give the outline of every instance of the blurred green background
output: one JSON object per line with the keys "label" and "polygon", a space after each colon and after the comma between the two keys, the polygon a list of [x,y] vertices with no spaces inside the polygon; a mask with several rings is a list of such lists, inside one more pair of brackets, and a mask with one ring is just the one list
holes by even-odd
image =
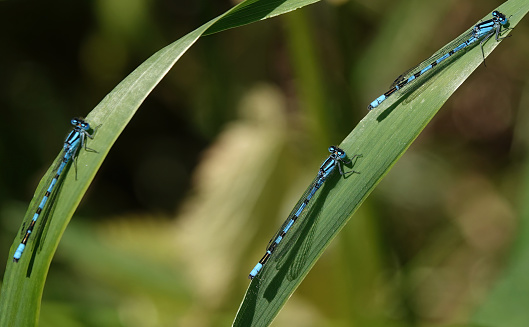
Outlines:
{"label": "blurred green background", "polygon": [[[273,19],[203,37],[185,54],[145,102],[109,154],[67,230],[51,266],[43,298],[40,326],[221,326],[231,324],[249,281],[245,278],[264,251],[266,245],[315,174],[329,144],[338,144],[367,112],[366,105],[382,93],[400,73],[423,60],[502,3],[494,0],[396,1],[383,0],[365,1],[327,0]],[[465,82],[378,187],[322,257],[274,322],[275,326],[464,326],[490,297],[495,285],[510,270],[509,259],[529,235],[517,239],[523,218],[529,215],[526,202],[529,186],[527,158],[529,115],[524,109],[529,102],[528,70],[529,24],[524,20],[487,60],[487,68],[481,67]],[[235,5],[235,1],[193,1],[131,0],[61,1],[50,3],[0,1],[1,44],[0,59],[0,270],[3,274],[9,251],[36,185],[61,148],[71,118],[88,113],[117,84],[151,54]]]}

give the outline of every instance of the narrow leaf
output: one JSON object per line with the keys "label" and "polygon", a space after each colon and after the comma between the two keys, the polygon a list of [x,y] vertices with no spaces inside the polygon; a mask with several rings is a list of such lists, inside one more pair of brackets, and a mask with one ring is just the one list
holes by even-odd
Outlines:
{"label": "narrow leaf", "polygon": [[[106,156],[117,139],[144,100],[183,54],[212,26],[216,26],[210,33],[239,26],[269,17],[276,16],[315,2],[315,0],[285,0],[281,1],[249,0],[238,5],[222,15],[212,20],[154,54],[129,75],[95,107],[85,119],[93,126],[101,125],[94,140],[89,140],[89,147],[95,149],[97,154],[81,150],[78,158],[77,179],[72,168],[64,172],[60,190],[54,190],[54,200],[48,210],[47,219],[39,220],[35,229],[45,229],[41,239],[33,236],[28,242],[27,249],[18,263],[10,262],[13,254],[21,239],[17,234],[10,251],[10,257],[6,270],[0,296],[0,326],[33,326],[37,324],[42,294],[47,273],[53,256],[63,233],[74,212]],[[23,221],[28,221],[34,213],[35,204],[41,200],[42,195],[54,173],[50,168],[39,185]],[[60,159],[60,154],[52,166],[53,168]],[[68,126],[65,122],[65,135]],[[37,239],[39,246],[34,246]],[[44,228],[43,223],[49,224]]]}
{"label": "narrow leaf", "polygon": [[[392,100],[388,100],[367,114],[351,133],[344,140],[340,146],[350,156],[357,154],[362,155],[352,168],[359,173],[342,180],[336,173],[322,187],[318,196],[306,210],[306,214],[291,233],[280,246],[290,247],[278,255],[279,248],[261,272],[251,283],[234,322],[234,326],[268,326],[314,265],[325,249],[375,187],[404,153],[441,107],[474,70],[482,65],[483,60],[480,47],[476,46],[461,55],[408,92]],[[529,9],[527,1],[510,1],[496,9],[510,17],[510,28],[515,27]],[[491,38],[484,46],[486,56],[500,43]],[[489,12],[482,20],[491,19]],[[505,36],[511,31],[506,31],[501,36]]]}

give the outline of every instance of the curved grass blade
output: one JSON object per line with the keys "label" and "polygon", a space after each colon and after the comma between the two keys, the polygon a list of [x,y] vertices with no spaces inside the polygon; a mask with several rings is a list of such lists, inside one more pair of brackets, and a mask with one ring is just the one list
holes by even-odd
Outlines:
{"label": "curved grass blade", "polygon": [[[303,219],[313,220],[317,217],[318,221],[308,251],[301,251],[293,256],[280,259],[286,261],[279,267],[270,265],[251,282],[235,319],[233,326],[268,326],[304,278],[332,240],[344,226],[365,199],[407,149],[447,100],[472,72],[482,64],[482,56],[480,47],[474,47],[431,77],[423,84],[392,103],[385,103],[368,114],[344,140],[339,146],[350,156],[357,154],[364,155],[355,163],[354,170],[360,173],[341,180],[335,176],[331,177],[322,188],[321,193],[328,192],[328,196],[321,196],[315,200],[312,209]],[[510,17],[510,27],[514,28],[529,9],[529,2],[520,0],[510,0],[497,9]],[[484,46],[486,57],[501,42],[489,41]],[[296,267],[297,275],[295,279],[290,279],[294,275],[286,273],[289,265],[294,265],[301,263],[302,267]],[[507,31],[502,36],[506,36],[511,31]],[[484,18],[490,17],[490,12]]]}
{"label": "curved grass blade", "polygon": [[[154,54],[129,75],[92,110],[86,119],[93,126],[101,125],[94,140],[90,140],[89,145],[99,153],[87,153],[81,149],[78,159],[77,181],[71,171],[65,172],[62,188],[56,195],[54,210],[48,217],[45,240],[39,247],[40,251],[32,260],[23,260],[15,264],[9,259],[0,296],[0,326],[33,326],[37,324],[43,287],[51,260],[66,227],[80,201],[112,146],[144,100],[183,54],[206,32],[210,34],[288,12],[315,2],[317,0],[285,0],[281,1],[249,0],[236,6],[224,14],[212,20]],[[41,181],[30,206],[34,206],[38,196],[46,186],[46,182],[51,176],[51,168]],[[19,242],[18,235],[10,251],[10,259]],[[28,268],[32,269],[28,278]]]}

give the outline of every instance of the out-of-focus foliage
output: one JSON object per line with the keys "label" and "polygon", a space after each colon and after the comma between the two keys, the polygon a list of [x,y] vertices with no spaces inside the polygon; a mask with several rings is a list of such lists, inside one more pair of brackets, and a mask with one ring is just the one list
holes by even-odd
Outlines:
{"label": "out-of-focus foliage", "polygon": [[[365,113],[366,104],[386,90],[391,81],[404,70],[418,63],[502,2],[498,1],[347,1],[324,1],[288,15],[206,37],[186,54],[151,95],[116,144],[66,232],[49,273],[41,311],[40,326],[224,326],[231,323],[248,282],[246,278],[270,238],[313,176],[327,146],[342,139]],[[480,313],[478,308],[497,293],[520,294],[490,291],[506,271],[517,229],[525,215],[527,131],[526,99],[528,24],[523,21],[507,39],[457,92],[341,233],[276,319],[276,326],[349,326],[467,325],[475,311],[482,326],[505,311],[496,303],[494,318]],[[7,262],[7,253],[36,184],[63,142],[69,118],[86,112],[149,55],[234,5],[228,2],[106,1],[92,2],[66,2],[39,4],[3,2],[0,21],[4,52],[0,52],[0,86],[2,111],[0,145],[0,264]],[[510,287],[518,291],[528,286],[517,283]],[[526,326],[515,322],[507,326]]]}

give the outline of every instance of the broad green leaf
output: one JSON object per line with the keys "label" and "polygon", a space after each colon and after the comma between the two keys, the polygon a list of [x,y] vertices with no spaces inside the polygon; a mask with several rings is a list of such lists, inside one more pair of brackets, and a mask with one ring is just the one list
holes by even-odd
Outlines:
{"label": "broad green leaf", "polygon": [[[89,140],[88,146],[98,151],[97,153],[81,150],[78,160],[76,180],[72,167],[63,173],[61,184],[54,193],[55,197],[46,210],[47,219],[39,219],[34,231],[41,229],[45,221],[45,231],[40,239],[36,232],[31,237],[25,252],[18,263],[8,262],[0,297],[0,326],[33,326],[37,324],[43,288],[50,263],[63,233],[80,201],[112,146],[144,100],[182,55],[205,33],[210,34],[288,12],[315,2],[317,0],[284,0],[278,1],[256,0],[248,0],[236,6],[224,14],[212,20],[154,54],[128,76],[97,105],[85,119],[94,126],[100,125],[94,140]],[[50,168],[39,185],[23,221],[29,221],[54,172]],[[10,251],[10,259],[21,240],[17,234]],[[60,154],[51,167],[55,167],[60,158]]]}
{"label": "broad green leaf", "polygon": [[[235,320],[234,326],[265,326],[269,325],[332,240],[339,232],[370,193],[407,149],[447,100],[474,70],[483,64],[481,50],[478,44],[452,60],[445,66],[399,97],[391,98],[367,114],[357,126],[344,140],[340,146],[348,155],[361,154],[351,168],[358,172],[342,179],[336,173],[328,179],[306,209],[306,213],[291,232],[287,236],[258,276],[252,280]],[[529,9],[529,1],[511,0],[496,9],[510,17],[510,28],[515,27]],[[486,56],[500,43],[491,38],[484,46]],[[482,20],[490,19],[490,12]],[[511,31],[505,31],[501,36],[506,36]]]}

